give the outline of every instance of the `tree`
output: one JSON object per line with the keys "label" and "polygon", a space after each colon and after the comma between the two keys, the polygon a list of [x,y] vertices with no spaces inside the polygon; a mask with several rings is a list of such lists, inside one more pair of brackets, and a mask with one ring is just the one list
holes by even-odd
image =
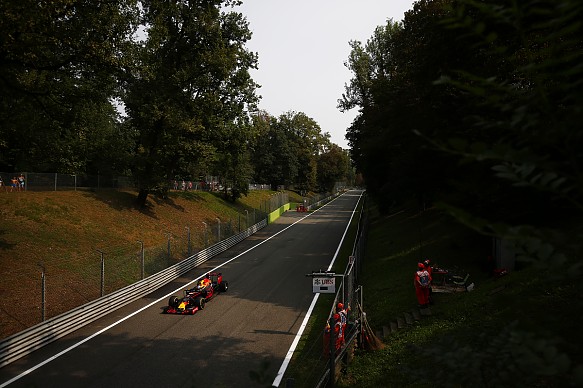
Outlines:
{"label": "tree", "polygon": [[290,138],[281,125],[277,118],[270,116],[265,112],[261,112],[254,117],[253,124],[257,135],[254,152],[254,177],[257,182],[267,183],[271,186],[272,190],[278,190],[279,186],[293,185],[297,178],[298,172],[298,165],[297,156],[291,143]]}
{"label": "tree", "polygon": [[222,147],[218,153],[218,158],[215,169],[224,180],[224,193],[229,200],[234,201],[243,195],[247,195],[249,190],[249,184],[251,181],[253,169],[251,165],[249,144],[250,140],[250,131],[247,126],[233,124],[222,143]]}
{"label": "tree", "polygon": [[326,151],[319,155],[318,162],[317,171],[318,187],[320,192],[332,192],[337,182],[342,181],[348,181],[350,169],[350,159],[348,153],[336,144],[331,144]]}
{"label": "tree", "polygon": [[256,181],[269,183],[274,190],[281,185],[306,191],[317,190],[317,165],[319,155],[330,147],[329,134],[321,132],[319,125],[315,121],[301,112],[290,111],[275,118],[264,112],[258,112],[253,119],[253,126],[256,138],[254,146],[254,177]]}
{"label": "tree", "polygon": [[302,112],[297,112],[289,111],[279,117],[278,124],[287,136],[289,143],[290,151],[295,155],[297,175],[296,179],[289,181],[294,183],[297,189],[308,191],[315,191],[317,180],[317,158],[325,146],[329,144],[329,134],[322,134],[319,126],[315,120],[309,117]]}
{"label": "tree", "polygon": [[[256,56],[246,50],[244,45],[251,35],[246,21],[240,13],[222,11],[222,8],[238,3],[229,1],[172,1],[151,0],[142,2],[144,9],[144,21],[148,31],[148,37],[140,54],[141,63],[138,72],[128,85],[128,92],[125,103],[131,125],[136,131],[136,156],[133,171],[138,183],[138,203],[143,206],[150,191],[167,191],[168,181],[176,175],[190,175],[189,167],[201,160],[217,161],[222,160],[231,163],[240,163],[242,159],[232,154],[224,153],[221,160],[220,152],[233,127],[241,123],[245,123],[246,109],[256,104],[255,85],[247,70],[256,66]],[[243,130],[247,127],[243,125],[239,129]]]}
{"label": "tree", "polygon": [[[347,134],[351,147],[351,156],[357,168],[363,174],[369,193],[381,203],[381,211],[388,211],[387,205],[400,202],[409,198],[417,198],[420,205],[452,193],[460,182],[456,177],[464,173],[456,158],[438,151],[427,139],[443,138],[468,130],[460,118],[470,115],[476,110],[473,98],[446,85],[435,86],[434,82],[441,77],[452,73],[463,64],[472,66],[481,63],[481,69],[487,69],[488,62],[480,52],[474,53],[464,39],[458,39],[456,32],[443,28],[443,19],[452,14],[449,6],[452,2],[447,0],[433,1],[422,0],[415,3],[413,9],[407,12],[402,23],[387,21],[387,25],[376,28],[372,37],[363,45],[358,42],[352,42],[353,49],[346,65],[355,74],[349,85],[345,86],[346,91],[339,103],[339,108],[344,110],[359,107],[359,113]],[[470,189],[483,187],[469,184]]]}
{"label": "tree", "polygon": [[130,43],[130,37],[135,28],[137,11],[136,1],[126,0],[102,2],[62,0],[36,2],[7,0],[0,3],[0,93],[3,97],[0,103],[0,163],[5,168],[78,173],[117,163],[124,158],[118,153],[104,152],[109,147],[97,139],[114,138],[119,129],[116,124],[116,112],[110,100],[117,94],[118,76],[127,59],[123,54]]}
{"label": "tree", "polygon": [[[504,239],[514,245],[517,260],[522,264],[534,265],[551,285],[560,279],[560,289],[576,286],[581,270],[581,235],[583,136],[581,130],[583,36],[582,31],[583,3],[575,0],[548,1],[528,0],[518,2],[461,0],[419,0],[406,15],[401,29],[378,30],[365,47],[356,43],[348,63],[355,74],[340,104],[341,108],[360,107],[360,112],[349,132],[354,158],[377,199],[386,200],[395,192],[428,193],[435,204],[466,225],[488,236]],[[481,362],[472,362],[462,368],[443,357],[430,358],[450,383],[457,384],[467,376],[498,376],[497,385],[560,386],[580,384],[581,370],[576,355],[572,360],[554,344],[570,343],[570,336],[548,331],[533,333],[531,324],[510,326],[506,331],[496,327],[484,337],[502,346],[487,348],[437,348],[432,355],[455,354],[470,355]],[[499,357],[500,353],[524,355],[518,368],[513,366],[500,372]],[[387,73],[384,69],[394,69],[389,78],[378,75]],[[551,361],[540,354],[554,354]],[[379,66],[387,61],[394,66]]]}

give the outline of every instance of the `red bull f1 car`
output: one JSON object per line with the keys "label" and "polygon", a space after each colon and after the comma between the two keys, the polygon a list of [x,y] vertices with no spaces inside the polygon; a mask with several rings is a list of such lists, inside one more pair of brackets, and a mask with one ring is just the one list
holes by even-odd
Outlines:
{"label": "red bull f1 car", "polygon": [[226,292],[228,288],[228,282],[224,280],[221,273],[215,272],[206,274],[204,278],[200,280],[196,286],[190,289],[184,290],[184,295],[181,299],[177,296],[171,296],[169,299],[168,306],[164,308],[164,313],[171,314],[194,314],[198,311],[204,309],[206,302],[210,300],[216,295],[223,292]]}

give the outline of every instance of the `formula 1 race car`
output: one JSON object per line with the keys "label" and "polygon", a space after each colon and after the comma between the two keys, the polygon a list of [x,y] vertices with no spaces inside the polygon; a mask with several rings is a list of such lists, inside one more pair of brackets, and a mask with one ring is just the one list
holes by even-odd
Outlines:
{"label": "formula 1 race car", "polygon": [[206,302],[219,293],[226,292],[228,288],[228,282],[223,280],[222,273],[213,272],[207,274],[204,278],[200,280],[198,284],[193,288],[184,290],[184,297],[180,298],[176,296],[171,296],[169,299],[168,306],[164,308],[164,313],[173,314],[194,314],[198,311],[204,309]]}

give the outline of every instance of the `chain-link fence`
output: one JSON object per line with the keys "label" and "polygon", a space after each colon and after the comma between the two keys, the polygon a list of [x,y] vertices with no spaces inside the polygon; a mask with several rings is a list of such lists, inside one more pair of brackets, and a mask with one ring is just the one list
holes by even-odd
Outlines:
{"label": "chain-link fence", "polygon": [[[136,182],[132,177],[113,175],[64,174],[60,173],[11,172],[0,172],[0,190],[9,192],[26,191],[61,191],[83,189],[130,189],[136,187]],[[207,176],[195,181],[184,179],[176,179],[167,181],[167,188],[170,190],[183,191],[223,191],[224,187],[217,176]],[[250,183],[249,190],[270,190],[270,185]]]}
{"label": "chain-link fence", "polygon": [[0,329],[17,326],[21,329],[31,326],[30,321],[34,324],[63,313],[156,273],[187,258],[200,251],[240,233],[267,218],[267,213],[289,202],[288,194],[280,191],[258,205],[259,209],[245,210],[234,217],[227,219],[218,218],[194,225],[184,225],[181,233],[167,233],[164,243],[137,240],[129,243],[115,246],[105,244],[94,247],[91,251],[85,252],[70,251],[55,258],[50,251],[43,252],[47,260],[36,263],[22,263],[12,268],[3,268],[2,277],[20,286],[11,288],[11,292],[25,293],[29,295],[23,305],[11,311],[4,309]]}
{"label": "chain-link fence", "polygon": [[48,173],[22,172],[18,173],[0,172],[0,178],[3,182],[2,190],[9,191],[53,191],[85,189],[118,188],[116,189],[135,188],[134,180],[130,177],[109,175],[100,175]]}

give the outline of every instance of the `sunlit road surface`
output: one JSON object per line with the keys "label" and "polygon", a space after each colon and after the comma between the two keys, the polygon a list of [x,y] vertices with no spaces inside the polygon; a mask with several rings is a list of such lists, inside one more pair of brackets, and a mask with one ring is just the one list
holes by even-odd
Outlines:
{"label": "sunlit road surface", "polygon": [[[280,369],[313,299],[311,278],[304,276],[314,270],[326,269],[333,260],[360,197],[361,191],[350,191],[313,213],[299,213],[291,210],[255,235],[161,289],[75,332],[68,336],[0,369],[0,387],[191,387],[203,385],[215,388],[257,386],[250,378],[250,371],[261,372],[273,380]],[[182,295],[182,291],[203,274],[216,268],[229,283],[229,290],[208,302],[205,309],[193,315],[169,315],[161,313],[171,294]]]}

